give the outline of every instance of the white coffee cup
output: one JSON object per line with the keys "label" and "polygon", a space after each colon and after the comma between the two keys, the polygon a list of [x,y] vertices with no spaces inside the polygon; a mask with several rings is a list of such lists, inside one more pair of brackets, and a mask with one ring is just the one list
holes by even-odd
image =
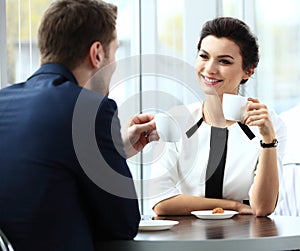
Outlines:
{"label": "white coffee cup", "polygon": [[223,95],[223,99],[222,103],[223,111],[225,119],[230,120],[237,121],[241,121],[246,111],[248,101],[247,97],[236,95],[224,93]]}
{"label": "white coffee cup", "polygon": [[179,124],[176,120],[175,118],[170,115],[161,113],[155,115],[156,129],[159,136],[162,141],[167,142],[176,142],[180,140],[181,136],[181,132]]}

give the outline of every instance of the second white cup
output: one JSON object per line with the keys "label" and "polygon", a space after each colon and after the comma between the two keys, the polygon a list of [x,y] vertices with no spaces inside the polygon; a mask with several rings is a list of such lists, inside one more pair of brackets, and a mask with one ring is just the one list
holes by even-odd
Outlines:
{"label": "second white cup", "polygon": [[241,121],[246,111],[248,101],[247,97],[236,95],[224,93],[223,95],[223,99],[222,103],[223,111],[225,119],[230,120],[237,121]]}
{"label": "second white cup", "polygon": [[171,115],[160,113],[155,115],[156,129],[159,136],[162,141],[169,142],[176,142],[180,140],[181,136],[180,126],[179,125],[175,118],[174,119]]}

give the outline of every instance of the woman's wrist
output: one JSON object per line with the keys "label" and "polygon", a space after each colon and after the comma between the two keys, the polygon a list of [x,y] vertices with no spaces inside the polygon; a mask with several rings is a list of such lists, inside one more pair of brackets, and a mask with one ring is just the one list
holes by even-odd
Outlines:
{"label": "woman's wrist", "polygon": [[278,143],[278,140],[275,138],[271,141],[266,142],[262,140],[260,142],[261,147],[264,148],[273,148],[277,147]]}

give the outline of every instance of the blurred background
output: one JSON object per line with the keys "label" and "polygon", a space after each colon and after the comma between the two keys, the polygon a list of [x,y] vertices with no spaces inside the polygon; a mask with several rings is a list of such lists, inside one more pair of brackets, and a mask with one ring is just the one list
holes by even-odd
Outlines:
{"label": "blurred background", "polygon": [[[117,53],[118,69],[112,81],[110,96],[118,103],[121,122],[123,126],[133,114],[145,112],[157,112],[166,111],[174,106],[190,103],[201,99],[193,69],[196,58],[199,33],[204,22],[217,16],[231,16],[239,18],[245,21],[257,36],[260,47],[260,62],[255,74],[241,91],[244,96],[258,97],[261,101],[266,103],[279,114],[292,108],[299,103],[300,91],[300,25],[300,0],[210,0],[107,0],[118,6],[118,21],[117,28],[120,47]],[[37,29],[42,15],[44,11],[52,1],[48,0],[0,0],[0,84],[1,88],[16,82],[25,81],[39,66],[39,52],[37,46]],[[148,198],[144,181],[148,179],[151,162],[150,154],[151,150],[149,145],[141,154],[127,161],[135,179],[140,201],[140,207],[143,214],[152,214],[151,210],[147,205]]]}

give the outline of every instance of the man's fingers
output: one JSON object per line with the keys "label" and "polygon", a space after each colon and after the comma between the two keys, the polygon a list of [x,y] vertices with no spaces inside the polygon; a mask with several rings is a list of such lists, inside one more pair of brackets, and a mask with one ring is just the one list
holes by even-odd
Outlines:
{"label": "man's fingers", "polygon": [[148,135],[148,142],[157,141],[160,139],[159,135],[158,135],[156,130],[153,131],[153,132]]}
{"label": "man's fingers", "polygon": [[141,114],[137,115],[132,118],[131,125],[136,124],[143,124],[149,122],[154,121],[154,115],[152,114]]}
{"label": "man's fingers", "polygon": [[148,122],[143,124],[137,124],[133,125],[135,128],[135,132],[139,133],[140,134],[144,132],[151,133],[152,130],[155,130],[156,126],[155,127],[155,122],[153,121]]}

